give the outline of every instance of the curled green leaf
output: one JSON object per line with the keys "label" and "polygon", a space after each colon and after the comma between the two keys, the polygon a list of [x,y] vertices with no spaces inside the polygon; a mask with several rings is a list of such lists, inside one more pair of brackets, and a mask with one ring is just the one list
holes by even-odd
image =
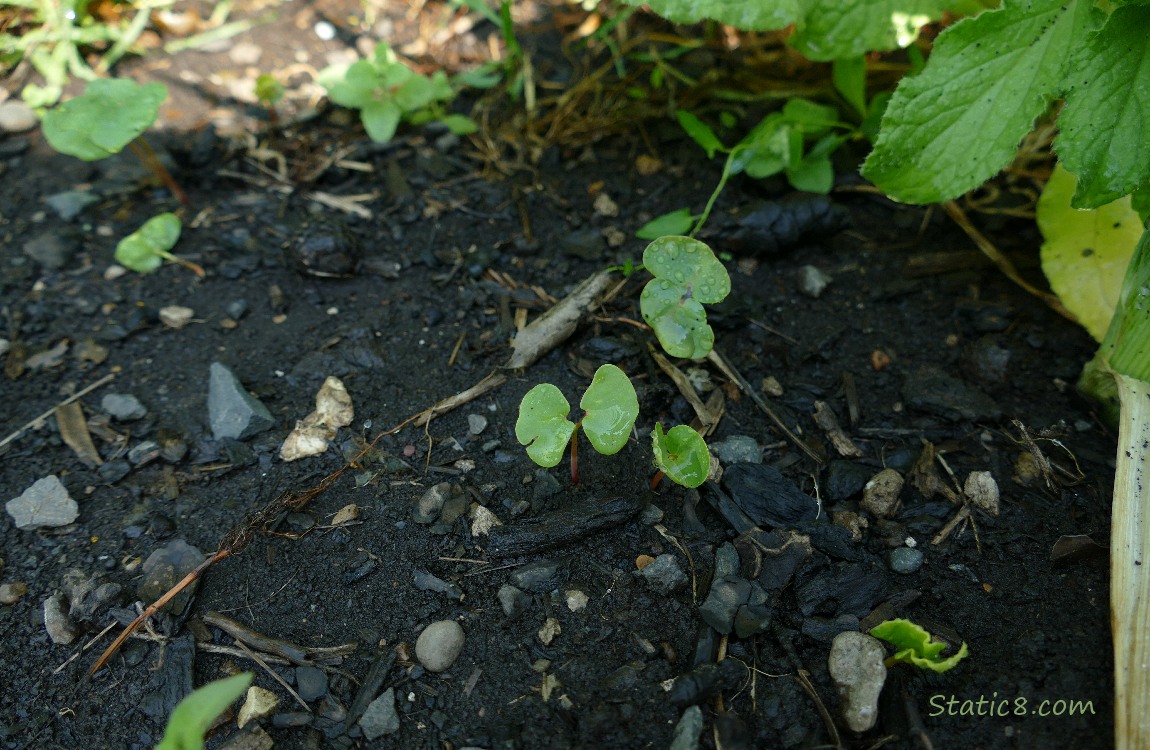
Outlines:
{"label": "curled green leaf", "polygon": [[949,670],[969,654],[965,641],[956,654],[942,659],[940,655],[948,644],[933,641],[930,633],[910,620],[897,618],[883,622],[871,629],[870,634],[875,637],[891,643],[897,651],[887,662],[908,662],[918,667],[940,673]]}
{"label": "curled green leaf", "polygon": [[707,323],[703,305],[721,302],[730,293],[730,278],[725,268],[705,243],[688,237],[669,236],[657,239],[646,248],[643,258],[644,266],[656,277],[645,286],[640,298],[640,307],[644,318],[652,327],[664,350],[673,356],[694,359],[704,357],[710,352],[714,341],[713,331]]}
{"label": "curled green leaf", "polygon": [[656,423],[652,436],[652,444],[654,459],[657,467],[669,478],[676,483],[689,488],[699,487],[707,478],[710,468],[710,454],[705,442],[696,431],[685,425],[677,425],[665,434],[660,423]]}
{"label": "curled green leaf", "polygon": [[154,271],[163,264],[165,259],[174,259],[170,252],[180,237],[182,226],[180,219],[173,213],[162,213],[148,220],[140,229],[124,238],[119,242],[115,251],[115,258],[118,263],[132,270],[142,273]]}
{"label": "curled green leaf", "polygon": [[248,672],[210,682],[195,690],[177,704],[170,717],[162,739],[156,750],[203,750],[204,737],[209,727],[231,703],[237,699],[247,690],[253,679],[252,673]]}

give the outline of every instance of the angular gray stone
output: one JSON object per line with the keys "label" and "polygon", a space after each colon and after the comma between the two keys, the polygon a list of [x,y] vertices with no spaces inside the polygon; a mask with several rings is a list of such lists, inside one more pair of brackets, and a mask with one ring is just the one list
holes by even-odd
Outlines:
{"label": "angular gray stone", "polygon": [[830,276],[813,265],[804,265],[798,269],[797,276],[798,290],[808,297],[815,298],[819,297],[832,280]]}
{"label": "angular gray stone", "polygon": [[66,221],[70,221],[80,214],[84,208],[101,200],[94,192],[73,190],[57,193],[47,197],[45,201],[60,218]]}
{"label": "angular gray stone", "polygon": [[[142,576],[138,585],[137,593],[141,600],[151,603],[165,593],[205,559],[205,555],[195,547],[178,538],[159,548],[146,559],[141,568]],[[190,602],[199,582],[195,581],[163,607],[162,611],[181,613]]]}
{"label": "angular gray stone", "polygon": [[50,475],[35,482],[19,496],[6,502],[6,509],[19,529],[28,529],[65,526],[75,521],[79,514],[78,505],[70,496],[66,488],[55,475]]}
{"label": "angular gray stone", "polygon": [[425,628],[416,641],[415,652],[417,660],[430,672],[443,672],[450,668],[461,652],[465,641],[465,635],[461,626],[455,620],[443,620],[432,623]]}
{"label": "angular gray stone", "polygon": [[828,659],[828,671],[835,683],[841,702],[840,711],[848,728],[855,732],[866,732],[874,726],[878,717],[878,701],[887,673],[884,663],[885,653],[883,645],[875,637],[856,631],[849,631],[838,634],[833,641]]}
{"label": "angular gray stone", "polygon": [[751,582],[741,578],[732,576],[716,579],[712,584],[706,600],[699,608],[699,614],[705,622],[722,635],[730,634],[734,628],[734,621],[740,607],[747,602],[751,592]]}
{"label": "angular gray stone", "polygon": [[442,482],[431,487],[422,495],[417,504],[413,515],[415,522],[422,524],[430,524],[438,520],[443,507],[447,500],[453,493],[453,486],[447,482]]}
{"label": "angular gray stone", "polygon": [[58,592],[43,601],[43,619],[46,631],[54,643],[61,645],[71,644],[79,635],[79,631],[67,616],[65,598],[62,593]]}
{"label": "angular gray stone", "polygon": [[743,435],[732,435],[724,440],[713,443],[709,446],[711,450],[721,463],[728,465],[741,462],[758,464],[762,463],[763,449],[753,438]]}
{"label": "angular gray stone", "polygon": [[505,584],[500,587],[497,596],[505,615],[509,618],[514,619],[520,616],[525,610],[530,603],[530,597],[523,591],[509,584]]}
{"label": "angular gray stone", "polygon": [[910,408],[934,414],[952,420],[995,420],[1001,416],[1001,409],[992,398],[974,386],[933,367],[922,367],[910,374],[904,383],[903,392],[905,403]]}
{"label": "angular gray stone", "polygon": [[395,702],[395,693],[394,688],[388,688],[385,692],[375,699],[367,708],[359,721],[360,726],[366,739],[372,741],[384,735],[392,734],[399,730],[400,721]]}
{"label": "angular gray stone", "polygon": [[315,667],[307,666],[296,666],[295,673],[296,689],[302,700],[310,702],[324,696],[328,691],[328,678],[324,671]]}
{"label": "angular gray stone", "polygon": [[46,270],[59,270],[69,265],[73,257],[79,249],[80,243],[76,236],[58,230],[42,233],[24,243],[23,252]]}
{"label": "angular gray stone", "polygon": [[657,556],[655,560],[638,572],[653,590],[659,594],[668,595],[683,588],[687,582],[687,577],[680,567],[674,555],[667,553]]}
{"label": "angular gray stone", "polygon": [[274,420],[266,407],[257,399],[248,393],[234,373],[222,363],[212,362],[210,370],[208,402],[209,422],[215,440],[227,438],[241,440],[268,429],[274,424]]}
{"label": "angular gray stone", "polygon": [[547,593],[557,588],[564,582],[564,565],[562,561],[549,559],[540,559],[519,567],[509,576],[511,584],[518,588],[536,593]]}
{"label": "angular gray stone", "polygon": [[146,408],[134,395],[128,394],[110,393],[105,395],[101,401],[101,408],[114,418],[120,421],[133,421],[143,418],[148,413]]}
{"label": "angular gray stone", "polygon": [[699,746],[699,742],[703,727],[703,719],[702,710],[697,706],[690,706],[684,712],[676,726],[673,735],[670,750],[696,750]]}

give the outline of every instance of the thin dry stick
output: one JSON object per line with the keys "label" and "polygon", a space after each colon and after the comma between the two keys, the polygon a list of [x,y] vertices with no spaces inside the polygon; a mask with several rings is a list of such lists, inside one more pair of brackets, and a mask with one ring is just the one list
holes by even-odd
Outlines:
{"label": "thin dry stick", "polygon": [[59,403],[23,425],[0,441],[0,450],[17,439],[27,430],[49,417],[59,408],[75,401],[110,381],[116,377],[116,373],[109,373],[77,393],[70,396]]}

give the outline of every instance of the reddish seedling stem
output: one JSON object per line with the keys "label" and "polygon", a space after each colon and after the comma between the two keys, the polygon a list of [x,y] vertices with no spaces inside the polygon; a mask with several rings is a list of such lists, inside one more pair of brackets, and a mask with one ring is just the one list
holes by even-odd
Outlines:
{"label": "reddish seedling stem", "polygon": [[572,434],[571,443],[571,474],[572,484],[576,485],[579,483],[578,460],[578,439],[580,420]]}
{"label": "reddish seedling stem", "polygon": [[665,474],[662,470],[659,470],[654,476],[650,483],[650,488],[653,492],[658,486]]}
{"label": "reddish seedling stem", "polygon": [[190,200],[184,191],[164,165],[144,138],[141,136],[129,143],[129,147],[141,160],[163,183],[183,205],[190,206]]}

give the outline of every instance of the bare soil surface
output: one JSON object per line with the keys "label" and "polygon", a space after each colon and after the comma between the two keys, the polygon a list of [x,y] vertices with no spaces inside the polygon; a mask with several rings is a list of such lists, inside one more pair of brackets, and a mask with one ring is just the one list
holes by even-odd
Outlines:
{"label": "bare soil surface", "polygon": [[[665,481],[652,492],[651,426],[690,422],[695,413],[649,352],[655,341],[637,309],[645,272],[636,273],[565,342],[523,371],[502,372],[512,334],[596,271],[643,255],[633,231],[654,215],[705,202],[721,169],[665,122],[575,148],[547,147],[535,168],[492,169],[471,141],[409,127],[389,146],[375,146],[338,111],[260,137],[263,148],[287,155],[292,178],[326,163],[307,184],[281,183],[242,141],[173,128],[159,136],[191,201],[177,252],[207,269],[204,280],[172,263],[148,275],[106,276],[117,240],[156,212],[181,208],[165,191],[140,187],[130,155],[92,166],[52,153],[36,131],[0,139],[0,288],[7,348],[3,404],[0,497],[6,501],[54,474],[80,506],[74,523],[25,531],[0,513],[0,583],[27,589],[0,608],[0,748],[153,748],[172,705],[191,687],[245,669],[280,701],[271,714],[238,730],[232,714],[212,734],[208,747],[345,748],[667,748],[688,705],[701,707],[700,747],[1095,748],[1111,747],[1112,683],[1105,556],[1115,440],[1072,386],[1094,346],[1086,333],[1007,281],[945,215],[844,188],[831,197],[850,222],[820,225],[778,248],[739,229],[738,217],[768,202],[794,199],[782,183],[732,182],[704,234],[732,274],[733,294],[712,311],[717,349],[820,461],[803,452],[712,362],[678,362],[704,392],[724,394],[723,416],[708,442],[727,446],[734,435],[808,497],[817,521],[772,526],[801,532],[814,545],[789,574],[717,509],[723,481],[691,492]],[[495,372],[506,374],[506,383],[458,408],[383,438],[305,507],[278,514],[243,551],[207,572],[182,617],[165,613],[88,682],[84,675],[137,603],[142,560],[178,539],[209,555],[249,513],[342,469],[372,438]],[[634,439],[616,456],[598,456],[583,440],[577,486],[566,468],[538,469],[514,438],[519,399],[538,382],[556,383],[574,404],[602,362],[617,363],[636,383],[641,409]],[[892,617],[909,617],[971,655],[945,675],[892,668],[874,729],[857,735],[845,727],[827,661],[833,636]],[[514,530],[567,511],[571,518],[620,499],[636,511],[581,538],[502,555],[471,523],[478,506]],[[760,633],[720,638],[699,614],[729,543],[739,553],[734,578],[757,582],[767,595]],[[347,386],[356,414],[322,455],[284,463],[278,448],[330,375]],[[213,437],[208,411],[209,367],[222,362],[271,413],[272,426],[238,440]],[[349,655],[320,664],[327,681],[302,705],[285,687],[312,692],[317,675],[263,656],[276,681],[207,613],[222,613],[257,633],[307,649],[356,644]],[[997,517],[979,509],[942,535],[961,507],[914,481],[913,466],[931,448],[941,484],[959,489],[971,472],[990,472],[1002,495]],[[1028,220],[972,214],[973,220],[1035,280],[1038,236]],[[442,673],[421,666],[414,644],[430,622],[458,621],[466,637],[458,658]],[[63,440],[54,406],[108,374],[115,377],[78,400],[101,463],[89,465]],[[909,477],[891,519],[860,510],[864,482],[887,466]],[[399,727],[369,742],[354,711],[393,688]],[[671,555],[687,582],[668,594],[637,571],[638,557]],[[45,599],[69,591],[74,641],[57,644],[45,630]],[[459,517],[417,519],[421,499],[440,483]],[[97,199],[65,221],[45,198],[76,189]],[[105,395],[133,394],[147,413],[131,421],[106,415]],[[859,455],[842,455],[814,413],[830,409]],[[1100,546],[1052,560],[1056,541],[1087,534]],[[308,13],[286,4],[280,32],[312,33]],[[84,613],[76,581],[114,586]],[[817,298],[800,289],[805,265],[831,277]],[[175,329],[160,320],[165,306],[190,307],[192,322]],[[921,568],[896,573],[892,550],[921,551]],[[1035,451],[1055,464],[1049,480],[1033,470]],[[334,514],[354,503],[358,519],[333,526]],[[724,661],[712,690],[700,665]],[[524,593],[507,609],[499,590],[511,584]],[[317,201],[317,194],[343,197],[343,209]],[[325,237],[351,256],[321,250]]]}

